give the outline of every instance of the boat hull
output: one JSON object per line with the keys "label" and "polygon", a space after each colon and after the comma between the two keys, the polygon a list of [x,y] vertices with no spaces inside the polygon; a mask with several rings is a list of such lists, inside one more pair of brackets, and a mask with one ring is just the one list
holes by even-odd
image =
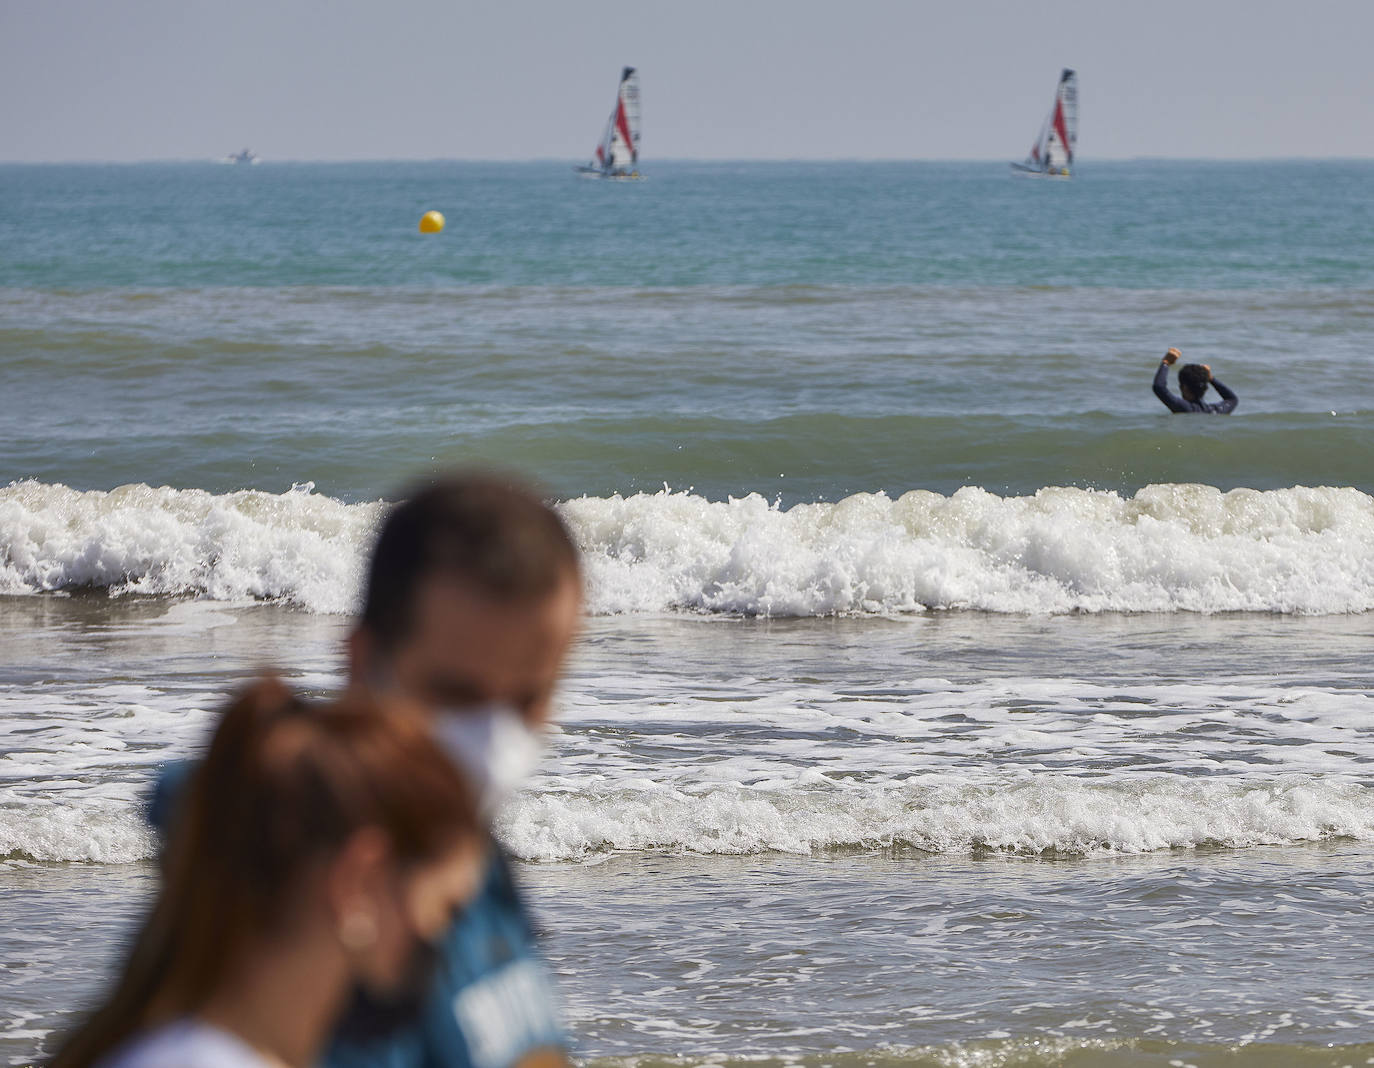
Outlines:
{"label": "boat hull", "polygon": [[1034,169],[1013,162],[1010,166],[1013,174],[1022,177],[1048,180],[1067,181],[1072,178],[1072,174],[1066,170],[1059,172],[1053,172]]}
{"label": "boat hull", "polygon": [[582,178],[610,181],[625,181],[632,182],[645,180],[645,176],[638,173],[618,174],[605,172],[597,168],[586,166],[581,166],[574,169]]}

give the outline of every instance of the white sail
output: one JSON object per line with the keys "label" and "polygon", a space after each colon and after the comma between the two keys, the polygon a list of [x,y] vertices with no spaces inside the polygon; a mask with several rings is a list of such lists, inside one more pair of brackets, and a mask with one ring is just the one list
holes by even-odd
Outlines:
{"label": "white sail", "polygon": [[614,168],[637,167],[640,130],[640,107],[638,78],[634,68],[625,67],[618,90],[616,107],[612,120],[611,163]]}
{"label": "white sail", "polygon": [[597,146],[593,163],[586,167],[579,168],[583,173],[605,177],[639,177],[637,170],[640,140],[640,101],[638,76],[634,67],[625,67],[622,72],[615,103],[601,139]]}
{"label": "white sail", "polygon": [[1054,177],[1070,177],[1075,158],[1078,124],[1077,76],[1075,70],[1063,69],[1057,88],[1054,102],[1025,161],[1012,166],[1018,171]]}

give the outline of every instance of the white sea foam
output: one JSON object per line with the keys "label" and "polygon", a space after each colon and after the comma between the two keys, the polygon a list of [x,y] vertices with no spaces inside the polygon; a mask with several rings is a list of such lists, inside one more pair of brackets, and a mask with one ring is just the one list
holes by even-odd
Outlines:
{"label": "white sea foam", "polygon": [[346,612],[352,607],[359,584],[361,559],[382,506],[376,503],[349,505],[311,491],[309,484],[281,494],[246,491],[217,495],[202,491],[129,485],[107,492],[79,492],[64,486],[22,480],[0,491],[0,592],[21,593],[88,587],[106,589],[115,594],[193,594],[217,600],[279,599],[319,612]]}
{"label": "white sea foam", "polygon": [[[756,495],[720,502],[675,492],[569,500],[560,506],[586,555],[590,610],[599,614],[692,611],[798,616],[966,609],[1007,613],[1229,611],[1322,614],[1364,612],[1374,608],[1374,498],[1349,487],[1220,492],[1202,485],[1160,485],[1132,495],[1052,487],[1028,497],[1002,497],[971,487],[947,496],[916,490],[894,499],[880,493],[781,508]],[[383,507],[379,502],[350,505],[301,488],[281,495],[250,491],[222,494],[135,485],[98,493],[27,481],[0,490],[0,592],[14,593],[96,587],[116,593],[191,594],[219,600],[278,599],[321,613],[347,612],[356,605],[363,559]]]}
{"label": "white sea foam", "polygon": [[1069,612],[1254,611],[1290,613],[1362,612],[1374,607],[1374,498],[1353,489],[1313,488],[1223,492],[1201,485],[1149,486],[1133,496],[1068,488],[1045,488],[1031,497],[1004,498],[972,487],[947,496],[916,490],[894,500],[883,494],[859,494],[834,504],[805,504],[782,510],[755,495],[718,504],[684,493],[572,500],[564,508],[588,555],[593,607],[602,612],[646,612],[677,608],[793,616],[839,613],[894,613],[946,607],[1017,613]]}
{"label": "white sea foam", "polygon": [[787,790],[753,790],[728,786],[696,791],[648,786],[599,794],[542,793],[524,797],[503,814],[499,834],[517,856],[533,860],[567,860],[611,850],[744,854],[773,851],[805,853],[826,849],[907,846],[934,853],[964,853],[984,849],[1031,854],[1136,853],[1211,845],[1233,847],[1306,842],[1338,837],[1374,841],[1374,790],[1355,785],[1301,779],[1290,782],[1208,782],[1163,775],[1126,783],[1093,783],[1056,776],[1031,776],[1001,783],[911,781],[892,785],[857,784]]}
{"label": "white sea foam", "polygon": [[[1238,848],[1311,842],[1339,838],[1374,842],[1374,790],[1354,784],[1307,779],[1213,783],[1162,775],[1133,782],[1095,783],[1059,776],[1028,776],[1019,780],[974,782],[912,780],[901,784],[852,784],[759,790],[724,784],[692,791],[645,783],[638,789],[534,792],[517,799],[500,815],[497,834],[514,855],[530,861],[568,861],[617,850],[730,855],[778,852],[805,854],[831,849],[908,847],[942,855],[992,850],[1031,855],[1134,853],[1206,846]],[[153,855],[154,840],[137,805],[124,803],[98,807],[48,799],[0,807],[0,857],[123,864]]]}
{"label": "white sea foam", "polygon": [[[574,680],[540,777],[500,815],[499,834],[516,855],[533,860],[574,860],[615,851],[727,854],[905,846],[944,854],[996,850],[1028,854],[1130,853],[1214,845],[1238,848],[1344,838],[1374,841],[1374,787],[1370,780],[1369,695],[1357,690],[1333,692],[1247,680],[1230,685],[1011,678],[962,683],[941,679],[891,680],[875,694],[856,693],[844,686],[741,679],[680,693],[681,680],[596,674],[594,694]],[[194,754],[219,700],[205,689],[98,683],[58,685],[46,691],[0,688],[0,787],[0,858],[118,863],[151,856],[153,845],[140,810],[159,765]],[[333,676],[318,680],[328,690],[340,682]]]}
{"label": "white sea foam", "polygon": [[38,861],[70,861],[104,863],[128,863],[153,855],[154,838],[139,806],[127,804],[96,806],[66,803],[63,799],[8,804],[0,808],[0,858],[20,858]]}
{"label": "white sea foam", "polygon": [[[1275,668],[1256,654],[1223,657],[1226,672],[1157,679],[1154,653],[1106,678],[1071,677],[1038,661],[1024,674],[943,677],[946,665],[919,652],[933,621],[864,624],[851,661],[828,662],[832,626],[803,627],[783,644],[765,640],[771,628],[672,622],[671,666],[623,640],[663,623],[605,618],[575,664],[562,698],[562,727],[535,788],[502,815],[501,834],[520,857],[567,860],[617,850],[734,853],[904,846],[940,852],[1088,853],[1374,837],[1369,693],[1358,682]],[[1221,493],[1198,486],[1163,486],[1129,497],[1069,489],[1005,499],[987,493],[870,495],[782,510],[756,497],[718,503],[679,493],[568,501],[562,509],[586,553],[592,609],[604,614],[681,610],[791,614],[908,612],[932,605],[1014,612],[1125,609],[1333,613],[1368,610],[1374,585],[1373,500],[1351,489]],[[222,694],[223,679],[191,666],[206,635],[241,632],[257,614],[228,602],[274,597],[328,614],[353,607],[362,559],[383,505],[349,505],[309,491],[223,494],[132,486],[99,494],[28,482],[0,490],[0,589],[22,593],[78,587],[202,597],[126,623],[91,674],[0,687],[0,857],[109,862],[144,857],[152,847],[138,809],[158,764],[193,753]],[[337,687],[336,627],[296,615],[295,670],[319,690]],[[147,681],[127,680],[142,635],[162,642]],[[262,651],[250,632],[224,647],[254,658]],[[1310,627],[1348,628],[1340,619]]]}
{"label": "white sea foam", "polygon": [[[782,628],[744,624],[708,625],[686,620],[653,622],[612,618],[593,623],[559,697],[559,724],[532,788],[500,815],[499,832],[516,855],[536,860],[572,860],[619,851],[732,854],[905,847],[956,854],[988,849],[1025,853],[1143,852],[1210,845],[1237,847],[1343,838],[1374,841],[1374,698],[1360,679],[1294,680],[1253,650],[1222,677],[1159,679],[1129,663],[1112,664],[1117,677],[898,674],[892,666],[932,665],[909,645],[938,624],[869,622]],[[153,845],[140,811],[159,767],[196,754],[229,685],[249,671],[267,638],[292,650],[296,684],[327,692],[340,687],[336,622],[302,614],[268,619],[248,607],[174,601],[72,647],[59,620],[20,655],[38,657],[33,681],[0,683],[0,858],[112,863],[149,856]],[[837,630],[864,634],[863,657],[821,663]],[[1125,630],[1169,644],[1182,628],[1135,620]],[[202,663],[208,635],[230,662]],[[1344,621],[1314,621],[1280,630],[1336,630]],[[993,618],[978,624],[1020,631],[1026,624]]]}

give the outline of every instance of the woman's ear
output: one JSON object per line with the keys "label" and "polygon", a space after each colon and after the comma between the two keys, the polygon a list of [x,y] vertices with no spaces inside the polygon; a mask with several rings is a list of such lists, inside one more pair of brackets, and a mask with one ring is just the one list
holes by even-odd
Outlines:
{"label": "woman's ear", "polygon": [[388,841],[379,829],[368,827],[360,830],[350,837],[329,864],[324,874],[324,895],[330,921],[343,944],[350,949],[362,949],[366,940],[376,941],[379,922],[378,915],[387,890],[391,853]]}

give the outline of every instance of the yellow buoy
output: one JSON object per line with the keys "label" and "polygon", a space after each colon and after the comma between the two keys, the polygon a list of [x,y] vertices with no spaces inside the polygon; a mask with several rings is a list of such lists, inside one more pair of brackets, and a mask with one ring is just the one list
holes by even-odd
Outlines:
{"label": "yellow buoy", "polygon": [[443,214],[434,210],[425,213],[421,218],[419,224],[419,232],[427,234],[436,234],[442,232],[446,221]]}

